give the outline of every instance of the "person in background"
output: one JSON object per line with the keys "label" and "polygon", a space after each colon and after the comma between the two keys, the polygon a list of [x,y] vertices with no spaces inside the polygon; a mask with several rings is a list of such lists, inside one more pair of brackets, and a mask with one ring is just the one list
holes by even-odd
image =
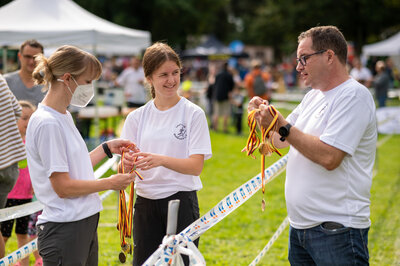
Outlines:
{"label": "person in background", "polygon": [[[19,168],[19,176],[13,188],[8,195],[6,205],[7,208],[16,206],[31,202],[33,195],[33,190],[26,161],[22,161]],[[36,107],[28,101],[19,101],[19,104],[22,108],[22,114],[17,123],[19,131],[24,142],[25,142],[26,129],[30,118]],[[27,233],[28,229],[29,215],[15,219],[16,221],[15,232],[17,236],[18,249],[29,242],[28,234]],[[5,244],[11,236],[14,223],[14,219],[1,222],[1,231]],[[22,262],[17,265],[22,265],[29,266],[29,256],[20,261]]]}
{"label": "person in background", "polygon": [[390,85],[391,82],[390,77],[387,71],[386,70],[385,62],[380,60],[375,64],[375,69],[377,73],[375,77],[374,76],[373,84],[375,91],[375,96],[379,107],[385,107],[386,105],[387,95]]}
{"label": "person in background", "polygon": [[71,114],[67,109],[68,106],[85,107],[94,95],[93,81],[99,78],[102,69],[99,61],[92,55],[73,46],[64,45],[60,47],[48,58],[41,55],[36,56],[37,66],[32,74],[36,84],[44,85],[49,91],[32,116],[29,122],[26,135],[26,148],[30,175],[36,197],[44,206],[43,213],[39,215],[37,224],[38,232],[38,249],[45,265],[98,265],[98,250],[97,227],[102,206],[100,198],[97,192],[110,189],[115,190],[125,189],[134,179],[134,174],[116,174],[107,178],[95,179],[93,167],[107,156],[111,158],[113,153],[120,154],[125,151],[129,151],[128,147],[134,145],[131,141],[118,139],[107,141],[97,147],[89,153],[85,143],[74,124]]}
{"label": "person in background", "polygon": [[123,70],[121,74],[117,78],[115,81],[115,86],[121,86],[124,88],[124,92],[126,99],[128,108],[136,108],[141,106],[145,104],[147,100],[147,92],[143,85],[144,77],[143,69],[140,65],[140,59],[136,57],[132,57],[130,66]]}
{"label": "person in background", "polygon": [[231,102],[232,110],[233,122],[235,126],[237,135],[241,135],[242,133],[242,126],[243,108],[245,97],[242,93],[241,91],[241,87],[237,85],[235,85],[231,95]]}
{"label": "person in background", "polygon": [[213,102],[214,102],[213,98],[215,81],[216,73],[216,67],[215,65],[210,63],[209,66],[207,78],[206,88],[204,89],[206,98],[206,114],[209,118],[210,122],[210,128],[212,128],[213,127],[212,118],[214,112],[213,107]]}
{"label": "person in background", "polygon": [[[21,115],[21,108],[13,94],[8,87],[7,83],[4,78],[0,74],[0,143],[1,147],[0,152],[0,209],[4,208],[6,204],[8,194],[12,189],[18,178],[19,173],[18,168],[18,162],[25,160],[26,156],[25,148],[20,134],[18,128],[17,122]],[[5,254],[5,244],[2,236],[0,236],[0,258],[3,258]]]}
{"label": "person in background", "polygon": [[371,85],[371,84],[373,77],[371,71],[366,67],[362,65],[360,58],[356,57],[353,61],[353,67],[350,72],[350,76],[351,76],[356,80],[367,87],[368,89]]}
{"label": "person in background", "polygon": [[228,63],[226,62],[222,65],[222,69],[217,75],[215,79],[214,89],[213,93],[213,111],[214,113],[212,118],[213,126],[212,128],[216,131],[218,131],[219,123],[219,119],[222,118],[223,120],[223,132],[228,133],[228,123],[231,112],[230,95],[235,85],[233,78],[233,76],[230,72],[228,68]]}
{"label": "person in background", "polygon": [[[370,214],[370,192],[372,181],[372,172],[375,158],[377,135],[377,129],[374,99],[367,88],[349,76],[346,68],[347,50],[347,43],[342,33],[335,26],[321,26],[312,28],[299,35],[297,53],[297,70],[306,86],[312,88],[297,107],[286,119],[278,112],[277,131],[274,136],[274,143],[279,148],[290,146],[286,171],[285,195],[290,226],[289,235],[289,261],[291,265],[369,265],[368,240],[368,232],[371,225]],[[262,125],[268,128],[273,118],[268,110],[268,102],[256,96],[249,102],[249,112],[257,108],[256,119]]]}
{"label": "person in background", "polygon": [[35,85],[32,77],[32,73],[36,65],[36,63],[34,59],[36,55],[43,54],[43,47],[40,43],[35,40],[27,40],[22,44],[18,53],[18,58],[20,62],[20,69],[14,72],[9,73],[4,75],[10,89],[18,100],[26,100],[32,102],[36,107],[40,101],[41,102],[45,94],[42,90],[43,86],[39,85]]}
{"label": "person in background", "polygon": [[[150,87],[152,98],[146,105],[135,110],[127,116],[122,132],[121,137],[128,139],[135,143],[140,152],[125,155],[124,167],[126,172],[130,170],[135,166],[142,176],[143,180],[136,179],[135,187],[137,196],[134,208],[133,226],[134,254],[133,265],[142,265],[151,254],[157,249],[166,233],[168,202],[174,199],[181,200],[178,215],[177,234],[200,217],[197,195],[197,191],[203,187],[199,176],[203,169],[204,161],[211,157],[211,144],[205,112],[198,106],[178,94],[180,84],[181,62],[178,56],[172,48],[166,44],[158,42],[147,48],[143,58],[143,66],[147,83]],[[133,166],[134,157],[138,159]],[[198,239],[194,242],[198,246]],[[183,259],[188,263],[187,258]]]}
{"label": "person in background", "polygon": [[261,67],[262,65],[260,60],[255,59],[251,61],[252,70],[248,73],[247,73],[244,79],[244,84],[250,99],[255,96],[258,96],[266,100],[270,100],[271,98],[271,92],[268,88],[266,84],[270,79],[270,77],[269,73],[262,71]]}

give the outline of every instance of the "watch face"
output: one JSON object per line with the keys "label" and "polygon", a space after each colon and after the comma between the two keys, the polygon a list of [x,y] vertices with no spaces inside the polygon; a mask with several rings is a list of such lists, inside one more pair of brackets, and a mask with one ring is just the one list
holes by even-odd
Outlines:
{"label": "watch face", "polygon": [[288,135],[288,131],[286,127],[282,127],[279,129],[279,133],[282,137],[286,137]]}
{"label": "watch face", "polygon": [[289,135],[289,131],[291,127],[291,125],[289,124],[286,125],[279,128],[279,134],[283,137],[287,137]]}

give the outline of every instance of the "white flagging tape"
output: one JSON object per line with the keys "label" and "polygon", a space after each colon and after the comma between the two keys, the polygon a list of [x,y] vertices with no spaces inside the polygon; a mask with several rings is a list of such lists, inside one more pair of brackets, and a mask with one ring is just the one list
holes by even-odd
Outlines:
{"label": "white flagging tape", "polygon": [[0,260],[0,266],[5,266],[12,265],[22,259],[28,256],[32,253],[37,250],[37,238],[35,238],[35,239],[20,248],[12,253],[1,259]]}
{"label": "white flagging tape", "polygon": [[[33,202],[13,207],[0,210],[0,221],[4,221],[21,217],[34,213],[43,209],[43,205],[38,201]],[[35,239],[13,252],[1,259],[0,260],[0,266],[7,266],[12,265],[22,259],[28,256],[32,253],[37,250],[37,237]],[[115,156],[108,160],[97,169],[94,174],[96,179],[100,178],[103,175],[113,166],[115,162],[119,161],[119,156]],[[109,190],[102,194],[100,197],[102,201],[107,197],[112,194],[113,190]],[[18,212],[18,214],[12,212],[10,211]],[[16,208],[12,210],[12,208]]]}
{"label": "white flagging tape", "polygon": [[0,222],[15,219],[26,216],[39,211],[43,209],[43,204],[38,201],[34,201],[36,202],[32,202],[21,205],[16,206],[3,209],[0,210]]}
{"label": "white flagging tape", "polygon": [[254,260],[251,262],[250,266],[254,266],[259,262],[260,262],[262,258],[267,252],[276,240],[284,230],[289,223],[288,217],[286,217],[281,224],[277,230],[267,244]]}

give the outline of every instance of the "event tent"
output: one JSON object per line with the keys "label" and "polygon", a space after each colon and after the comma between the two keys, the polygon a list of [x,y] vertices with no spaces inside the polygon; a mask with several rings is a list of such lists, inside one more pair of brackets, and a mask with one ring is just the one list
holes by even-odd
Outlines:
{"label": "event tent", "polygon": [[230,48],[221,43],[215,36],[211,35],[206,38],[206,39],[203,43],[198,46],[197,47],[185,50],[182,54],[182,57],[206,57],[212,55],[227,55],[231,54],[231,52]]}
{"label": "event tent", "polygon": [[0,8],[0,46],[17,47],[23,42],[28,39],[36,39],[40,42],[47,48],[56,47],[66,44],[74,45],[98,54],[104,54],[108,55],[113,54],[124,55],[135,54],[150,45],[151,39],[150,33],[146,31],[136,30],[117,25],[94,15],[82,8],[71,0],[15,0]]}
{"label": "event tent", "polygon": [[372,44],[363,46],[362,51],[363,56],[367,56],[365,57],[372,56],[399,56],[400,54],[400,32],[398,32],[398,33],[391,37],[385,40]]}

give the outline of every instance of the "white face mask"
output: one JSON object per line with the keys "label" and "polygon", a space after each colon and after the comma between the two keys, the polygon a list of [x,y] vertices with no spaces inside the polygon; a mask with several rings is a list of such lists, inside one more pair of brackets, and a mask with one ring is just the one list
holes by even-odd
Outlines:
{"label": "white face mask", "polygon": [[[91,100],[94,96],[94,90],[93,83],[84,85],[78,85],[78,84],[72,76],[72,78],[77,86],[74,93],[72,93],[71,89],[67,86],[72,95],[71,101],[70,104],[74,106],[81,107],[86,107],[87,105]],[[57,81],[64,82],[63,80],[59,79],[57,79]]]}

